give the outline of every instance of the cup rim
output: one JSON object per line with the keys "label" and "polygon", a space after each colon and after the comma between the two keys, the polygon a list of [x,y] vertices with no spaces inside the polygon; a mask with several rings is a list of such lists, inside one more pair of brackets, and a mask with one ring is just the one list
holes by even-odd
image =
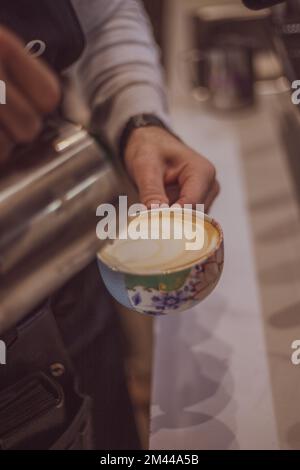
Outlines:
{"label": "cup rim", "polygon": [[173,211],[181,211],[183,210],[189,212],[195,213],[199,213],[203,215],[205,220],[212,224],[217,230],[219,234],[219,238],[218,242],[215,247],[211,250],[205,255],[201,257],[196,261],[180,267],[168,270],[162,271],[156,271],[145,273],[137,272],[135,273],[124,270],[117,267],[109,264],[102,259],[99,251],[97,254],[97,259],[107,267],[111,270],[116,273],[122,274],[130,276],[144,277],[163,276],[178,273],[192,268],[195,266],[202,265],[207,261],[219,250],[222,245],[224,240],[224,236],[222,227],[215,219],[204,213],[195,209],[190,209],[174,208],[170,207],[168,208],[163,208],[151,209],[139,212],[138,216],[141,215],[152,212],[160,212],[172,210]]}

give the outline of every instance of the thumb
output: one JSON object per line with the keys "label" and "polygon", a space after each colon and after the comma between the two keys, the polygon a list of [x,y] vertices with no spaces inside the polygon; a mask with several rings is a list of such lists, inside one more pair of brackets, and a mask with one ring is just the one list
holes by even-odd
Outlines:
{"label": "thumb", "polygon": [[164,176],[165,170],[163,164],[150,156],[149,158],[137,158],[133,166],[133,174],[134,180],[138,188],[141,202],[143,204],[149,208],[153,205],[169,204],[169,200],[165,191]]}

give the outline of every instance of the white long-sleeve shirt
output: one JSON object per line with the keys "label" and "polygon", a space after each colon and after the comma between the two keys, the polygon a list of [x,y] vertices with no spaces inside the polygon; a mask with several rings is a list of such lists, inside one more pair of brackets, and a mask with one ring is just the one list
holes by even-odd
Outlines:
{"label": "white long-sleeve shirt", "polygon": [[150,23],[142,5],[139,0],[71,0],[86,38],[86,50],[75,68],[76,73],[89,107],[92,111],[93,123],[104,136],[115,151],[118,147],[119,139],[124,128],[130,117],[143,113],[153,113],[168,125],[168,118],[167,101],[160,61],[159,51],[154,40]]}

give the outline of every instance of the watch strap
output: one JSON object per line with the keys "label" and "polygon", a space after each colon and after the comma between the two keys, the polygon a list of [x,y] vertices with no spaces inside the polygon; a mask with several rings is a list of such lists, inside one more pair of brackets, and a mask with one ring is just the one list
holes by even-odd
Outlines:
{"label": "watch strap", "polygon": [[158,127],[163,129],[167,131],[176,138],[180,140],[178,136],[173,133],[165,123],[156,116],[152,114],[142,114],[131,117],[127,123],[123,131],[119,142],[120,154],[123,157],[125,149],[131,134],[135,130],[140,128],[153,127]]}

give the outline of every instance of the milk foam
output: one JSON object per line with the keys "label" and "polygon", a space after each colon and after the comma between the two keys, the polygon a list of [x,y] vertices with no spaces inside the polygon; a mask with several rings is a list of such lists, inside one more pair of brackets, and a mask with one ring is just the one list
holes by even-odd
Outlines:
{"label": "milk foam", "polygon": [[[194,215],[191,220],[192,224],[188,225],[184,224],[184,229],[180,239],[175,239],[175,234],[182,226],[182,220],[181,215],[172,214],[171,233],[168,229],[167,224],[162,223],[162,216],[158,214],[151,214],[151,223],[145,233],[144,217],[148,217],[148,213],[140,215],[133,220],[129,226],[134,223],[134,228],[138,225],[140,229],[139,233],[146,239],[121,239],[126,237],[124,233],[120,232],[120,238],[114,241],[103,249],[99,254],[100,258],[104,263],[121,271],[134,274],[141,274],[162,273],[179,269],[191,266],[206,256],[217,246],[220,236],[218,230],[208,221]],[[186,249],[196,231],[202,235],[201,242],[201,249],[193,250]],[[158,235],[158,239],[151,239],[151,233]],[[164,239],[167,235],[171,235],[170,239]]]}

